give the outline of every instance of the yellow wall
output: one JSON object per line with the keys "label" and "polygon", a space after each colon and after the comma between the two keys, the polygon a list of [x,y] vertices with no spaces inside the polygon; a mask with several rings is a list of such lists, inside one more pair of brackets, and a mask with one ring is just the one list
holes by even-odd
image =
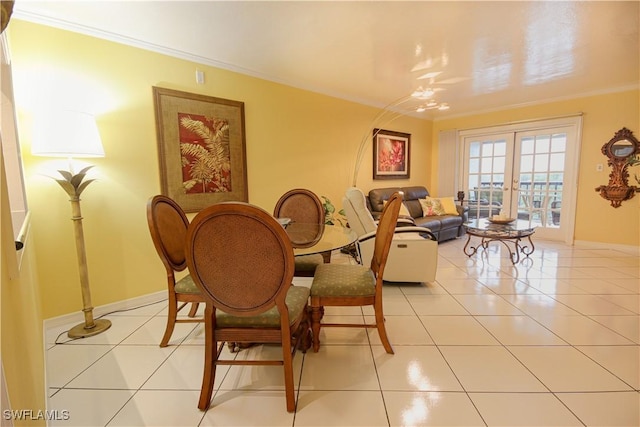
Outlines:
{"label": "yellow wall", "polygon": [[[43,168],[51,163],[49,159],[30,156],[31,123],[37,108],[58,108],[62,105],[80,105],[95,113],[107,156],[93,161],[98,179],[82,194],[82,209],[93,304],[97,306],[162,290],[166,286],[162,266],[153,248],[146,223],[145,206],[149,197],[160,192],[152,85],[245,102],[246,142],[249,201],[271,212],[280,194],[294,187],[305,187],[328,197],[339,207],[343,191],[350,185],[357,147],[377,113],[377,109],[223,70],[41,25],[13,19],[8,29],[13,62],[13,71],[29,206],[32,210],[34,239],[37,243],[37,266],[45,318],[77,312],[82,308],[68,196],[49,178],[42,175]],[[410,180],[388,182],[372,180],[370,144],[357,183],[363,190],[388,185],[430,185],[431,123],[422,120],[402,117],[387,128],[412,134],[412,167]],[[204,70],[206,83],[200,86],[195,83],[195,68]]]}
{"label": "yellow wall", "polygon": [[[455,129],[461,130],[538,118],[545,118],[583,112],[582,140],[579,165],[578,187],[576,213],[575,240],[620,245],[640,246],[640,193],[631,200],[623,202],[621,207],[615,209],[595,191],[596,186],[608,184],[610,170],[607,166],[607,159],[601,152],[602,146],[610,140],[619,129],[626,127],[634,132],[636,137],[640,137],[640,93],[637,89],[622,92],[612,93],[554,102],[544,104],[451,119],[435,121],[433,125],[432,141],[437,141],[439,131]],[[437,182],[437,168],[433,169],[431,179],[435,188]],[[605,168],[604,172],[595,172],[598,163],[604,164]],[[437,143],[433,143],[433,158],[437,158]],[[640,166],[631,171],[640,174]]]}
{"label": "yellow wall", "polygon": [[[93,161],[98,179],[83,194],[82,203],[93,304],[99,306],[164,289],[163,269],[150,240],[145,217],[145,204],[149,197],[160,192],[152,85],[245,102],[249,201],[270,211],[281,194],[294,187],[305,187],[330,198],[338,207],[345,188],[350,185],[358,143],[370,132],[377,109],[227,71],[41,25],[13,20],[8,30],[13,64],[29,205],[32,211],[34,239],[37,243],[37,268],[44,318],[80,311],[81,303],[69,203],[63,191],[41,171],[52,161],[29,155],[32,118],[38,108],[53,108],[49,104],[81,106],[96,113],[107,157]],[[575,238],[579,240],[638,246],[638,197],[614,211],[593,189],[607,181],[606,173],[595,174],[595,164],[606,162],[599,149],[622,125],[638,132],[638,90],[435,122],[403,117],[385,128],[412,134],[412,157],[411,180],[396,181],[372,181],[370,143],[356,184],[364,190],[391,185],[423,185],[437,187],[437,148],[434,144],[439,130],[500,124],[505,122],[578,112],[585,112]],[[205,85],[195,84],[195,68],[205,71]]]}
{"label": "yellow wall", "polygon": [[[2,364],[4,369],[10,402],[14,410],[20,409],[33,410],[35,415],[39,410],[46,410],[44,349],[43,344],[43,321],[34,260],[33,238],[28,237],[23,248],[21,267],[17,273],[13,236],[8,199],[7,186],[1,150],[0,151],[0,182],[2,217],[2,232],[0,280],[1,280],[0,298],[1,306],[0,311]],[[45,425],[44,419],[36,420],[14,420],[15,425]],[[10,268],[12,262],[14,267]]]}

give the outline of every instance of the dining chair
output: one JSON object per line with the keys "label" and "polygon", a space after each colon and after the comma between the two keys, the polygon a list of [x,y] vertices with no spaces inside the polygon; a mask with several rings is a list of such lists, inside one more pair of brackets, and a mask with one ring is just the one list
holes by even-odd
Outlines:
{"label": "dining chair", "polygon": [[[185,239],[189,222],[182,208],[171,198],[161,195],[156,195],[149,199],[147,205],[147,220],[151,236],[156,250],[166,270],[168,290],[168,308],[167,325],[159,347],[167,347],[176,323],[182,323],[203,322],[203,317],[196,318],[196,314],[200,303],[204,303],[204,298],[189,274],[176,281],[175,273],[184,271],[187,267],[185,249]],[[178,319],[177,314],[191,302],[191,307],[187,319]]]}
{"label": "dining chair", "polygon": [[[387,353],[394,354],[386,332],[384,321],[382,291],[384,271],[388,256],[403,196],[396,192],[388,200],[382,212],[376,231],[373,254],[369,266],[363,265],[341,264],[324,264],[317,267],[310,290],[311,295],[310,302],[314,353],[319,350],[320,342],[319,338],[321,327],[354,327],[377,328],[382,343]],[[321,323],[325,306],[367,306],[372,304],[375,314],[375,323],[354,324],[336,323]]]}
{"label": "dining chair", "polygon": [[[240,202],[227,202],[216,204],[204,209],[196,215],[189,227],[186,240],[188,269],[205,298],[205,360],[201,392],[198,407],[204,411],[210,406],[217,365],[283,365],[287,412],[295,409],[293,369],[293,358],[298,347],[304,352],[310,347],[311,335],[308,308],[309,287],[293,286],[294,257],[292,244],[284,229],[274,217],[259,207]],[[249,360],[244,358],[224,359],[220,356],[225,342],[281,344],[282,350],[282,360]]]}
{"label": "dining chair", "polygon": [[[325,211],[321,200],[315,193],[307,189],[297,188],[288,191],[280,197],[275,206],[273,215],[277,218],[287,218],[295,222],[317,224],[324,224],[325,218]],[[330,263],[331,251],[319,254],[303,255],[295,257],[295,270],[294,275],[300,277],[312,277],[317,266],[326,263]],[[293,247],[297,247],[295,243]]]}

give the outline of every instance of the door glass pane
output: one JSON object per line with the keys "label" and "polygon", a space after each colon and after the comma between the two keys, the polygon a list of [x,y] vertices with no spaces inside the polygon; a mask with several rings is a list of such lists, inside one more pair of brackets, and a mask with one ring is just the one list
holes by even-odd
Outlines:
{"label": "door glass pane", "polygon": [[566,134],[554,134],[552,138],[551,147],[551,152],[564,152],[566,149]]}
{"label": "door glass pane", "polygon": [[522,139],[521,144],[521,154],[532,154],[534,151],[534,138],[530,137],[526,137]]}
{"label": "door glass pane", "polygon": [[469,172],[475,174],[480,172],[480,159],[476,159],[470,159],[469,162]]}
{"label": "door glass pane", "polygon": [[552,171],[560,171],[564,169],[565,158],[565,154],[563,153],[555,153],[550,155],[550,160],[549,169]]}
{"label": "door glass pane", "polygon": [[484,142],[482,146],[482,157],[487,157],[492,156],[493,152],[493,143],[491,142]]}
{"label": "door glass pane", "polygon": [[480,153],[480,143],[478,142],[472,142],[470,145],[470,157],[479,157]]}
{"label": "door glass pane", "polygon": [[502,156],[506,155],[506,141],[497,141],[494,148],[494,155],[497,156]]}
{"label": "door glass pane", "polygon": [[487,172],[491,172],[492,168],[492,160],[494,160],[490,157],[483,157],[481,160],[481,171],[486,173]]}
{"label": "door glass pane", "polygon": [[529,172],[533,171],[533,156],[531,155],[522,155],[520,159],[520,171],[523,172]]}
{"label": "door glass pane", "polygon": [[549,158],[548,154],[537,154],[535,157],[534,166],[534,170],[537,171],[547,171],[548,169],[548,158]]}
{"label": "door glass pane", "polygon": [[535,151],[539,153],[544,152],[549,152],[550,142],[550,136],[548,135],[545,135],[541,136],[536,136],[536,144]]}

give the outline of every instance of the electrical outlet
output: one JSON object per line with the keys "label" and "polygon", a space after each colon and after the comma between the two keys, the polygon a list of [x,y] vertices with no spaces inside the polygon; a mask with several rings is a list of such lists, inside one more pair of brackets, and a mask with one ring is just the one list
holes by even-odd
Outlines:
{"label": "electrical outlet", "polygon": [[196,83],[199,84],[204,84],[205,77],[204,76],[204,72],[200,70],[196,70]]}
{"label": "electrical outlet", "polygon": [[602,172],[604,169],[604,167],[602,163],[600,163],[596,165],[596,171],[598,172]]}

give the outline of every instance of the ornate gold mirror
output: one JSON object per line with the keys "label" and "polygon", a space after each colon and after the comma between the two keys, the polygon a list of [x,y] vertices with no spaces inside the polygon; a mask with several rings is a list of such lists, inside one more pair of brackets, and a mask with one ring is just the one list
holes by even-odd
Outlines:
{"label": "ornate gold mirror", "polygon": [[609,184],[599,186],[595,190],[599,192],[602,197],[611,202],[611,206],[615,208],[619,207],[623,201],[631,199],[640,188],[636,186],[629,186],[628,182],[629,172],[628,174],[629,159],[640,153],[640,144],[631,131],[627,128],[623,128],[615,133],[614,137],[603,146],[601,150],[604,155],[608,157],[608,164],[612,169],[609,178]]}

